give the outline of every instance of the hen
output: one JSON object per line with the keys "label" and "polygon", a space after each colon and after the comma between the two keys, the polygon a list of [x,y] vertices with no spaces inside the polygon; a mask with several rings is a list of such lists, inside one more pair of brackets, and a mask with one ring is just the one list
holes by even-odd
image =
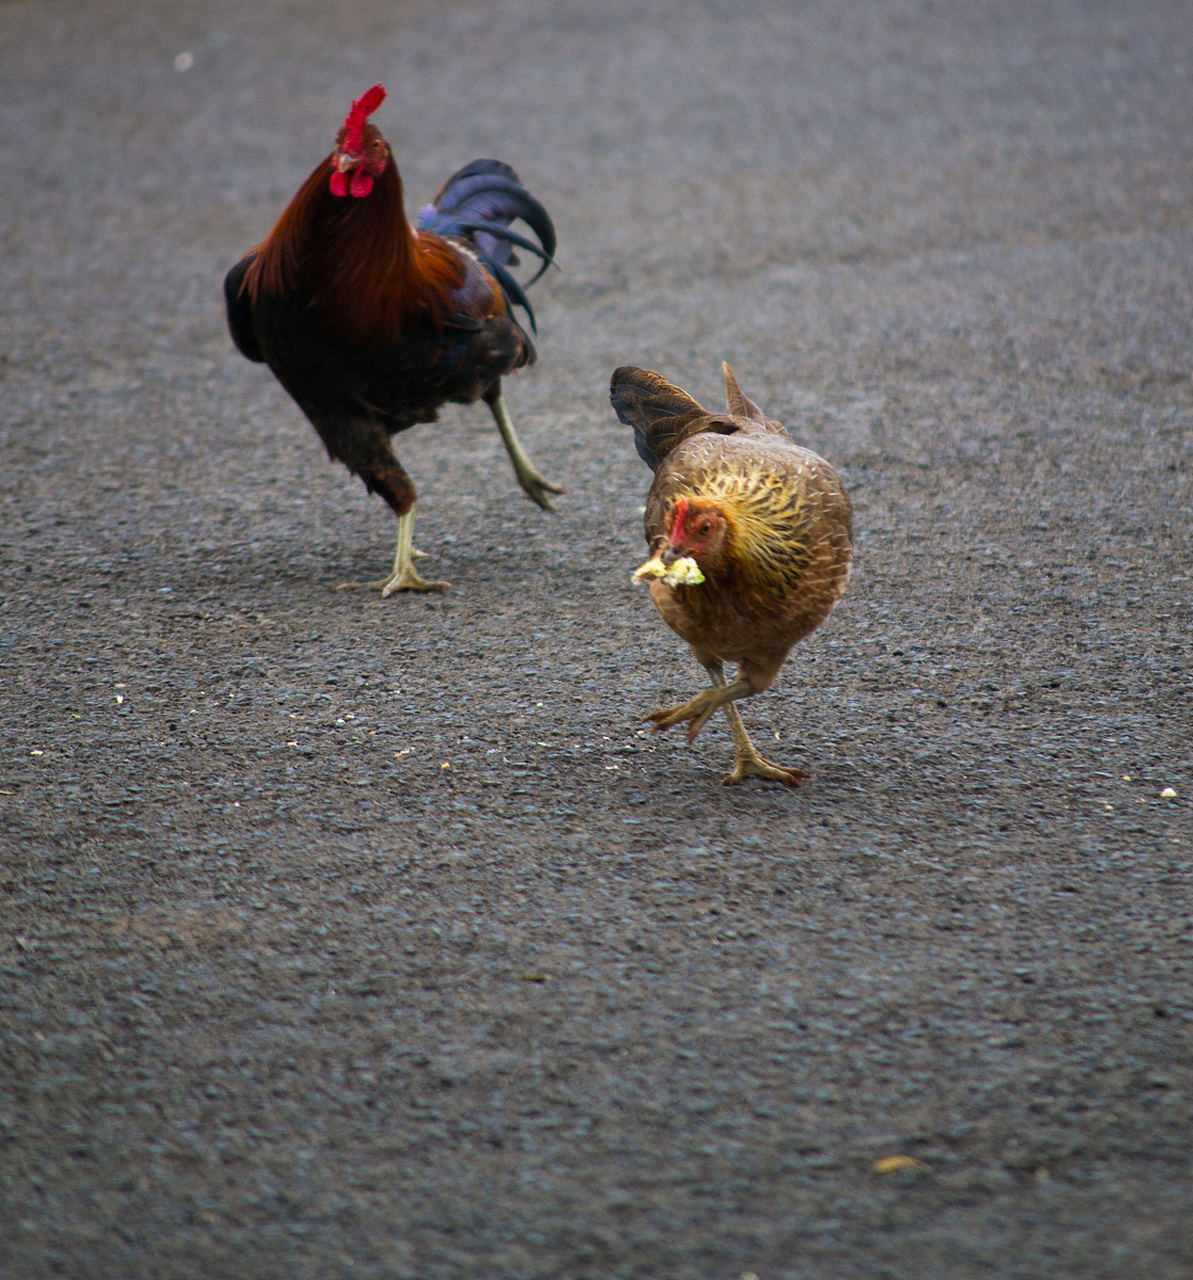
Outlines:
{"label": "hen", "polygon": [[[685,704],[647,716],[658,732],[686,720],[690,743],[718,708],[723,705],[735,743],[735,765],[726,785],[755,775],[797,787],[809,775],[798,769],[776,765],[761,756],[748,735],[734,701],[761,692],[771,685],[792,647],[825,620],[846,587],[853,553],[850,501],[835,470],[826,460],[794,443],[781,423],[767,421],[756,405],[742,394],[727,363],[723,365],[729,413],[712,414],[657,373],[632,367],[619,368],[612,376],[611,402],[620,420],[633,428],[638,453],[656,473],[647,498],[644,527],[651,557],[634,574],[636,581],[649,581],[652,598],[664,621],[687,642],[714,686]],[[722,666],[727,662],[738,664],[737,679],[727,685]]]}
{"label": "hen", "polygon": [[[490,407],[523,491],[543,509],[553,510],[549,494],[565,492],[542,477],[522,448],[502,398],[501,377],[536,360],[532,341],[513,317],[513,307],[523,307],[533,330],[534,316],[523,288],[510,272],[516,245],[543,260],[536,280],[552,261],[556,240],[552,220],[509,166],[495,160],[475,160],[448,179],[414,229],[406,218],[402,183],[389,145],[368,118],[383,102],[386,90],[377,84],[352,105],[331,154],[314,169],[265,240],[230,270],[224,285],[231,337],[247,359],[266,363],[317,430],[330,454],[362,479],[369,492],[379,492],[399,518],[396,558],[389,578],[368,585],[383,591],[441,589],[449,584],[424,580],[414,571],[412,538],[417,491],[392,450],[389,437],[416,424],[434,422],[445,402],[471,403],[480,398]],[[533,231],[538,243],[509,229],[519,218]]]}

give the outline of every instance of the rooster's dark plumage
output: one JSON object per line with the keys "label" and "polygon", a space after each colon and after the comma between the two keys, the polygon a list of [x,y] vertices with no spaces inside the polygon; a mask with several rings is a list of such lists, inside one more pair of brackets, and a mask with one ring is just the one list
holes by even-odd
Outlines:
{"label": "rooster's dark plumage", "polygon": [[[536,325],[524,288],[511,273],[517,247],[541,259],[539,275],[551,264],[556,242],[551,219],[509,166],[495,160],[475,160],[448,179],[413,229],[405,215],[402,183],[391,150],[369,117],[385,97],[377,85],[355,103],[338,135],[336,149],[307,179],[267,238],[231,269],[224,283],[228,320],[234,343],[248,359],[266,363],[313,424],[330,452],[384,498],[399,518],[398,546],[392,575],[378,586],[384,591],[445,587],[424,580],[413,570],[411,540],[417,490],[393,453],[389,437],[418,423],[434,422],[443,404],[485,401],[493,414],[523,490],[544,509],[553,509],[549,494],[564,491],[542,478],[517,439],[501,394],[501,377],[536,360],[532,340],[514,318],[514,307],[524,308],[532,331]],[[510,229],[521,218],[539,242]]]}

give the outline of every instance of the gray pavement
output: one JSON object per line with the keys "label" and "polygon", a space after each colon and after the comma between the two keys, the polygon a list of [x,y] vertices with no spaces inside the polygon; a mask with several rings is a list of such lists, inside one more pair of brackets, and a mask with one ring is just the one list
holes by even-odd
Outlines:
{"label": "gray pavement", "polygon": [[[0,5],[0,327],[0,1276],[641,1280],[1183,1279],[1193,1273],[1193,894],[1193,554],[1193,28],[1187,5],[837,3],[212,3]],[[448,595],[384,600],[333,590],[389,563],[394,521],[324,451],[270,375],[236,355],[223,328],[219,282],[324,154],[350,100],[377,79],[391,91],[377,120],[397,151],[412,210],[474,155],[505,158],[555,214],[562,270],[536,285],[540,362],[507,392],[530,454],[568,493],[549,517],[521,497],[484,407],[454,409],[398,442],[422,495],[418,540]],[[638,719],[699,689],[704,676],[628,579],[643,552],[638,512],[650,479],[605,398],[615,365],[645,364],[715,405],[722,357],[756,401],[839,467],[857,503],[857,574],[838,612],[743,715],[761,745],[814,775],[802,791],[717,785],[732,753],[726,728],[650,740]]]}

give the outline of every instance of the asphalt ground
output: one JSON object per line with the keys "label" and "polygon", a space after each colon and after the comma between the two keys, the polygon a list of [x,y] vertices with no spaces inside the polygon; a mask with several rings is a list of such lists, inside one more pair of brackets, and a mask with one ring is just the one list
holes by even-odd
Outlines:
{"label": "asphalt ground", "polygon": [[[1185,4],[553,3],[3,4],[1,8],[0,692],[0,1276],[740,1280],[1179,1279],[1193,1275],[1191,606],[1193,602],[1193,27]],[[239,358],[223,329],[219,282],[326,152],[350,100],[378,79],[391,93],[377,120],[397,151],[412,210],[474,155],[507,159],[557,219],[560,269],[536,285],[540,362],[506,391],[531,456],[569,491],[551,517],[522,498],[484,407],[456,408],[399,441],[419,490],[423,570],[454,584],[441,598],[337,593],[390,563],[394,520],[325,453],[268,372]],[[640,716],[694,694],[705,677],[628,578],[644,551],[638,514],[650,477],[606,403],[612,368],[651,366],[714,406],[723,357],[755,400],[838,466],[856,502],[857,573],[838,611],[743,714],[760,746],[813,774],[803,789],[718,785],[732,754],[723,722],[696,742],[646,735]]]}

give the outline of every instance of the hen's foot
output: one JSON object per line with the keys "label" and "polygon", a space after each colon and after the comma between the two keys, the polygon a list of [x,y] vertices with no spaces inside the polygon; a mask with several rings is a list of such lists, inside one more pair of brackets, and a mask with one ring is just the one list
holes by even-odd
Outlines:
{"label": "hen's foot", "polygon": [[724,700],[720,689],[707,689],[687,703],[664,711],[656,712],[644,717],[643,723],[651,723],[656,732],[662,732],[683,721],[688,722],[688,741],[690,745],[704,726]]}
{"label": "hen's foot", "polygon": [[752,756],[738,756],[733,772],[723,778],[722,785],[733,785],[753,776],[780,782],[793,787],[799,787],[810,775],[802,770],[776,765],[755,752]]}
{"label": "hen's foot", "polygon": [[[722,785],[733,785],[752,776],[780,782],[797,788],[810,776],[801,770],[777,765],[761,756],[746,730],[739,711],[734,703],[730,702],[725,705],[725,714],[734,739],[735,753],[735,769],[722,780]],[[724,681],[722,670],[718,667],[709,669],[714,685],[722,685]]]}

